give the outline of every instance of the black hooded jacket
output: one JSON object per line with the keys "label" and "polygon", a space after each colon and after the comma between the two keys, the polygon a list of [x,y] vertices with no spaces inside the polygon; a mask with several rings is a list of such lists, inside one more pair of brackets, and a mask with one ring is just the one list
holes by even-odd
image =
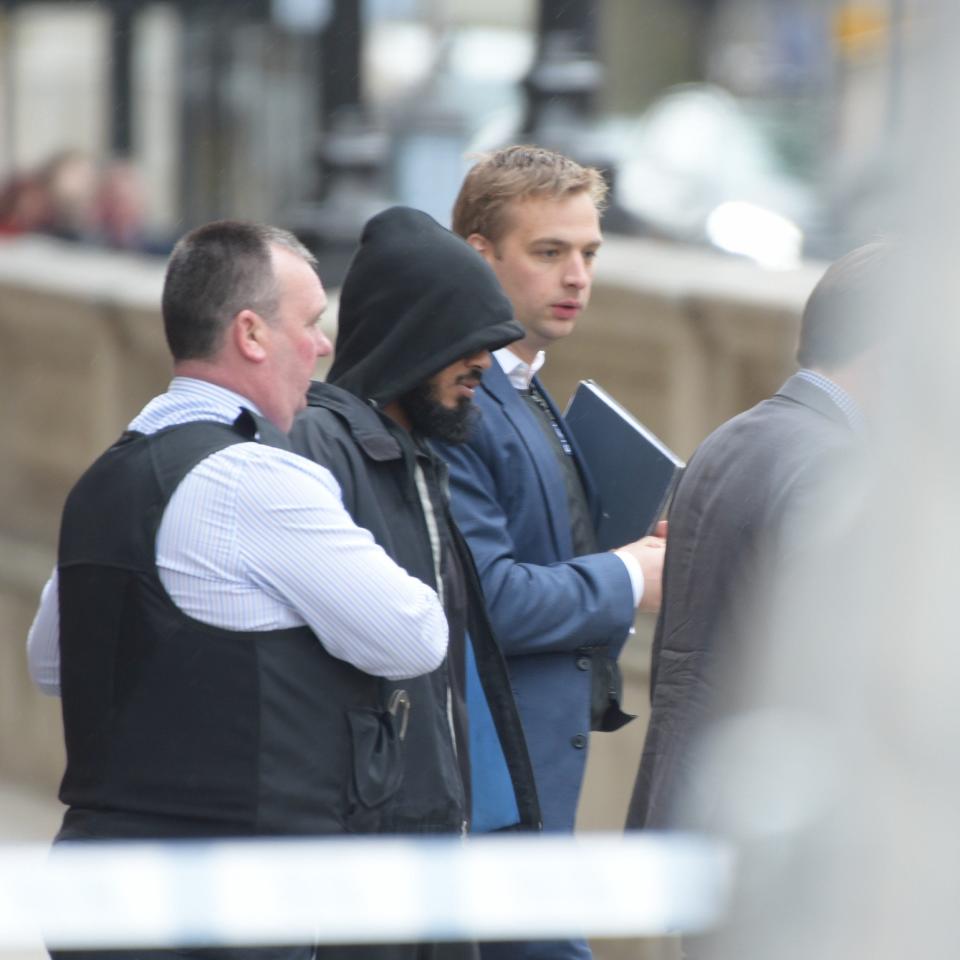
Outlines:
{"label": "black hooded jacket", "polygon": [[307,407],[290,432],[294,449],[331,470],[341,486],[344,504],[358,524],[368,529],[388,554],[413,575],[437,589],[439,578],[451,633],[448,660],[434,673],[402,683],[410,699],[409,722],[404,744],[405,780],[387,823],[396,832],[445,832],[460,829],[472,816],[480,828],[539,828],[540,814],[531,767],[504,660],[493,637],[472,555],[449,514],[445,466],[422,439],[400,427],[379,410],[460,358],[485,349],[494,350],[524,335],[491,269],[474,250],[422,212],[395,207],[368,221],[341,292],[337,354],[327,384],[312,384]]}
{"label": "black hooded jacket", "polygon": [[444,229],[424,212],[396,206],[372,218],[366,225],[342,287],[335,358],[326,381],[382,407],[462,357],[484,349],[495,350],[524,336],[523,328],[513,319],[513,308],[488,264],[462,239]]}

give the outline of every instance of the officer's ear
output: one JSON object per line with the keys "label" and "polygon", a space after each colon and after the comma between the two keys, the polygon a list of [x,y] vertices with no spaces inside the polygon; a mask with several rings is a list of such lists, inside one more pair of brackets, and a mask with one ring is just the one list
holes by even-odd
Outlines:
{"label": "officer's ear", "polygon": [[255,311],[248,309],[243,309],[235,316],[230,327],[230,335],[237,350],[244,358],[252,362],[259,363],[266,359],[267,354],[268,326],[264,319]]}

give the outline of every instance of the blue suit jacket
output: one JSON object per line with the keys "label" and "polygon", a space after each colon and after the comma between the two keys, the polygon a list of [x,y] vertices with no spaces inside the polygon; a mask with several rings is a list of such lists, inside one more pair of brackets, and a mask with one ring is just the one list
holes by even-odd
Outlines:
{"label": "blue suit jacket", "polygon": [[531,411],[495,360],[475,398],[482,416],[472,437],[466,444],[439,448],[449,465],[453,513],[474,554],[495,633],[507,657],[510,676],[532,760],[546,830],[572,831],[584,769],[590,725],[590,660],[578,651],[585,647],[606,647],[607,656],[618,657],[635,615],[631,581],[622,560],[608,552],[574,558],[565,483],[554,452]]}

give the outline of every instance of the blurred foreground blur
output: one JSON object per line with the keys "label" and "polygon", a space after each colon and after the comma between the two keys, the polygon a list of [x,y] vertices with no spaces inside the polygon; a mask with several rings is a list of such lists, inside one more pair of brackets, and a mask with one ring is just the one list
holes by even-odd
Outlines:
{"label": "blurred foreground blur", "polygon": [[955,259],[960,191],[960,126],[951,107],[937,108],[956,86],[960,25],[955,4],[929,4],[916,26],[905,68],[904,123],[889,147],[897,184],[884,198],[897,225],[897,261],[888,278],[884,309],[898,334],[889,356],[881,416],[873,425],[874,461],[856,483],[860,496],[843,500],[829,487],[819,507],[834,525],[836,549],[794,573],[782,605],[777,630],[753,651],[753,666],[731,706],[735,715],[709,737],[703,766],[712,772],[721,829],[739,842],[743,858],[734,913],[713,942],[699,948],[696,956],[798,960],[809,957],[882,960],[912,956],[955,956],[960,944],[957,810],[960,805],[960,649],[957,645],[956,584],[960,569],[960,380],[957,376],[960,304]]}

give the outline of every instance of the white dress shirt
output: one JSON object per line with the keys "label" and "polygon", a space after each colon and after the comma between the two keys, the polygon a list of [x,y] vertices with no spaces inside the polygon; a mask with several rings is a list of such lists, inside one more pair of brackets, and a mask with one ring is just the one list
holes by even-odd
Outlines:
{"label": "white dress shirt", "polygon": [[508,348],[504,347],[494,351],[493,355],[513,387],[519,390],[529,390],[533,378],[542,368],[545,362],[545,353],[542,349],[535,354],[533,361],[529,364]]}
{"label": "white dress shirt", "polygon": [[[530,365],[507,347],[494,351],[493,355],[513,387],[520,391],[529,390],[533,378],[542,368],[545,362],[545,354],[543,350],[537,352]],[[615,555],[624,563],[631,583],[635,607],[640,605],[644,591],[644,576],[638,560],[629,552],[622,550],[614,550]]]}
{"label": "white dress shirt", "polygon": [[[161,582],[181,611],[205,623],[236,631],[265,631],[309,625],[328,652],[370,674],[398,680],[438,668],[446,653],[448,629],[436,592],[395,564],[366,530],[356,526],[343,506],[339,486],[328,470],[294,453],[254,442],[240,442],[208,456],[183,479],[169,500],[158,531],[155,554]],[[258,413],[254,405],[235,393],[204,381],[178,377],[131,422],[129,429],[149,434],[165,427],[203,420],[232,423],[244,406]],[[43,692],[59,694],[59,619],[56,570],[43,590],[40,606],[28,637],[28,659],[32,679]]]}

